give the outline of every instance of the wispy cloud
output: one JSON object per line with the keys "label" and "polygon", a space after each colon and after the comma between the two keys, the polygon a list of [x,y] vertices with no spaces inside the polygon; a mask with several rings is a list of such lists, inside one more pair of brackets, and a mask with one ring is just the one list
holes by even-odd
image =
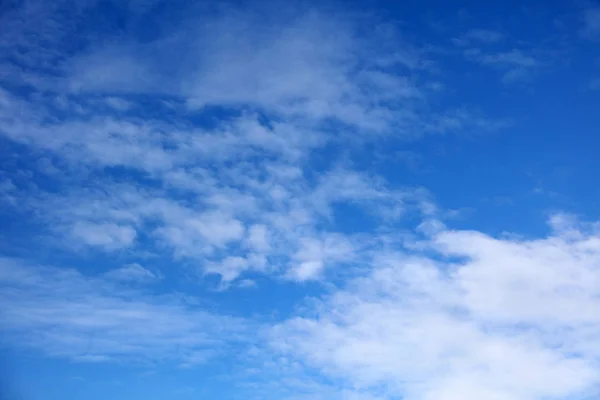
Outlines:
{"label": "wispy cloud", "polygon": [[453,43],[459,46],[464,46],[484,44],[492,44],[500,42],[505,39],[505,35],[501,32],[495,30],[483,29],[473,29],[453,39]]}
{"label": "wispy cloud", "polygon": [[108,250],[126,248],[130,246],[136,237],[136,231],[131,226],[123,225],[119,225],[112,223],[88,223],[78,221],[72,226],[70,234],[74,240],[80,241],[87,245],[102,247]]}
{"label": "wispy cloud", "polygon": [[[379,132],[394,129],[413,136],[426,133],[424,121],[432,119],[421,114],[429,105],[426,100],[427,85],[420,77],[427,78],[430,61],[419,46],[404,40],[396,28],[376,18],[360,14],[326,12],[314,7],[309,10],[291,6],[278,10],[264,10],[265,5],[244,9],[227,6],[215,10],[201,6],[189,7],[188,16],[175,24],[161,26],[160,35],[150,40],[140,36],[135,27],[143,21],[144,7],[130,14],[130,29],[124,28],[111,41],[95,42],[100,27],[89,26],[81,38],[81,51],[65,52],[63,40],[72,21],[95,12],[96,2],[91,1],[69,10],[49,9],[34,1],[43,12],[35,16],[54,21],[45,32],[48,52],[60,54],[60,59],[49,61],[54,74],[40,74],[36,81],[25,80],[25,75],[36,73],[33,67],[11,66],[13,70],[23,70],[13,78],[55,92],[85,95],[105,95],[105,105],[121,112],[129,110],[133,104],[114,95],[123,94],[167,96],[185,104],[194,112],[200,112],[206,107],[213,106],[254,109],[272,116],[297,119],[312,124],[327,121],[334,121],[362,131]],[[30,31],[20,14],[6,27],[13,37],[20,37],[19,48],[25,48],[33,66],[42,55],[42,45],[25,33]],[[367,35],[362,27],[366,25],[375,27]],[[3,44],[12,52],[11,40]]]}
{"label": "wispy cloud", "polygon": [[582,34],[587,37],[592,38],[597,37],[600,33],[600,7],[596,6],[591,6],[586,8],[583,12],[583,23]]}
{"label": "wispy cloud", "polygon": [[[346,14],[337,16],[314,9],[306,11],[286,7],[277,14],[283,18],[271,18],[265,24],[263,11],[242,10],[227,6],[218,11],[198,6],[189,10],[194,16],[170,27],[164,25],[162,34],[157,40],[143,40],[131,32],[125,32],[110,44],[93,42],[93,27],[88,37],[84,35],[85,50],[65,60],[49,61],[59,78],[45,82],[48,87],[80,93],[163,94],[177,97],[195,109],[210,105],[249,106],[288,117],[316,120],[333,119],[365,129],[382,130],[395,122],[390,111],[417,101],[422,95],[417,83],[408,74],[400,75],[392,71],[397,67],[411,70],[423,65],[420,54],[387,29],[374,29],[372,36],[359,33],[360,24],[365,22]],[[50,49],[60,45],[61,30],[50,26],[47,33],[52,39]],[[33,39],[21,44],[39,57],[41,45]],[[9,27],[14,36],[24,37],[28,28],[18,25]],[[86,5],[73,12],[77,17],[94,11],[94,5]],[[125,103],[121,102],[117,107],[122,110]]]}
{"label": "wispy cloud", "polygon": [[147,363],[170,361],[183,365],[189,365],[204,361],[234,345],[245,341],[248,322],[240,319],[215,314],[204,309],[191,298],[154,294],[131,288],[126,282],[152,277],[151,273],[139,266],[129,266],[110,271],[104,275],[86,276],[74,269],[31,266],[13,259],[1,259],[0,264],[0,278],[1,296],[0,315],[3,322],[3,330],[13,344],[31,347],[48,355],[86,361],[126,360]]}
{"label": "wispy cloud", "polygon": [[514,49],[506,51],[494,52],[489,52],[483,51],[477,48],[472,48],[465,51],[465,57],[483,65],[497,69],[503,73],[502,80],[505,84],[530,78],[533,74],[542,67],[545,63],[531,51],[525,51],[518,49]]}
{"label": "wispy cloud", "polygon": [[147,283],[156,281],[158,278],[155,273],[147,269],[136,263],[132,263],[124,266],[107,272],[104,275],[105,278],[117,281],[126,282],[132,282]]}
{"label": "wispy cloud", "polygon": [[477,58],[483,63],[491,65],[508,65],[526,68],[533,67],[539,64],[536,59],[530,55],[525,54],[519,50],[512,50],[512,51],[500,53],[492,54],[482,55],[477,52],[473,52],[473,56],[481,56]]}

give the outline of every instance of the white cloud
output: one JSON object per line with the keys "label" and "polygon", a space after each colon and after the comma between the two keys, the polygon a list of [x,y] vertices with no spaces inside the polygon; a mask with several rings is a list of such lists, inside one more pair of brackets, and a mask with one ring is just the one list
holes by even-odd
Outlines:
{"label": "white cloud", "polygon": [[17,200],[14,195],[17,191],[17,188],[11,179],[6,177],[0,177],[0,198],[3,203],[15,206],[18,204]]}
{"label": "white cloud", "polygon": [[323,238],[307,237],[300,238],[298,249],[292,258],[295,265],[289,270],[289,276],[299,281],[303,281],[321,278],[323,270],[329,263],[336,264],[351,260],[355,257],[355,253],[354,245],[345,237],[341,235],[330,234]]}
{"label": "white cloud", "polygon": [[54,118],[54,99],[49,103],[46,99],[28,100],[0,89],[0,134],[16,142],[30,146],[34,150],[50,151],[66,160],[75,167],[85,166],[94,168],[115,167],[125,167],[172,180],[172,184],[188,186],[195,181],[188,176],[185,182],[177,173],[196,165],[207,165],[214,162],[244,161],[259,154],[271,158],[280,158],[284,161],[298,161],[306,157],[314,149],[322,146],[330,140],[310,128],[285,122],[274,122],[268,126],[259,122],[256,114],[246,114],[231,120],[223,120],[213,129],[204,129],[191,126],[187,121],[183,124],[154,119],[145,119],[123,116],[116,116],[97,106],[98,100],[93,97],[87,102],[61,97],[66,104],[61,106],[70,110],[77,106],[81,109],[63,121]]}
{"label": "white cloud", "polygon": [[324,262],[319,259],[310,259],[305,261],[301,261],[295,268],[290,271],[290,276],[299,281],[304,281],[314,279],[320,276],[321,272],[324,268]]}
{"label": "white cloud", "polygon": [[274,328],[271,334],[272,345],[289,358],[316,369],[325,377],[339,379],[357,389],[375,394],[382,386],[389,392],[384,398],[427,399],[507,399],[574,398],[592,394],[600,379],[597,367],[600,355],[600,236],[597,227],[576,224],[576,233],[559,229],[546,239],[516,240],[494,238],[478,232],[443,230],[421,243],[437,254],[380,253],[369,276],[356,280],[318,304],[315,317],[296,317]]}
{"label": "white cloud", "polygon": [[[74,90],[86,92],[124,93],[164,93],[185,98],[192,108],[201,108],[206,105],[253,106],[270,113],[312,120],[334,119],[350,125],[373,130],[385,129],[395,121],[390,111],[400,106],[404,108],[421,95],[415,83],[406,76],[399,76],[388,69],[402,62],[389,60],[385,69],[379,61],[383,54],[372,51],[382,43],[401,43],[396,37],[359,37],[359,23],[349,15],[325,14],[319,11],[279,10],[280,18],[272,18],[265,24],[263,12],[242,11],[226,7],[224,12],[190,10],[197,16],[192,21],[179,24],[158,40],[143,44],[132,42],[102,48],[91,53],[76,56],[68,65],[68,85]],[[395,50],[395,54],[407,54],[413,59],[420,57],[407,46]],[[168,67],[174,60],[179,64],[174,68]]]}
{"label": "white cloud", "polygon": [[[219,12],[198,6],[189,8],[189,19],[171,26],[164,26],[159,37],[151,41],[137,37],[134,31],[107,43],[90,43],[84,53],[77,53],[68,59],[54,62],[53,67],[61,78],[33,84],[56,92],[93,95],[107,95],[106,104],[121,112],[132,106],[114,94],[136,94],[167,95],[194,108],[213,105],[237,108],[252,108],[268,114],[310,124],[331,120],[368,131],[390,131],[415,136],[425,133],[423,129],[430,117],[422,118],[421,113],[428,107],[420,81],[415,74],[424,73],[429,62],[419,48],[405,41],[394,28],[373,17],[320,11],[316,7],[309,11],[291,7],[267,11],[223,7]],[[33,54],[39,52],[39,43],[34,41],[22,44]],[[68,16],[60,15],[55,18],[57,25],[68,24]],[[367,23],[374,27],[367,36],[362,28]],[[60,36],[60,32],[50,30],[46,34]],[[87,9],[73,11],[73,18]],[[265,15],[269,16],[269,23],[264,22]],[[14,30],[21,33],[25,26]]]}
{"label": "white cloud", "polygon": [[132,106],[131,102],[121,98],[112,96],[110,96],[103,99],[104,103],[108,106],[117,111],[125,111],[130,110]]}
{"label": "white cloud", "polygon": [[316,209],[324,215],[331,215],[331,208],[339,203],[348,203],[357,204],[365,208],[368,213],[381,216],[387,219],[399,217],[408,209],[414,207],[419,208],[428,202],[428,192],[422,189],[396,190],[390,189],[384,180],[377,176],[373,176],[346,169],[336,168],[320,176],[317,186],[310,199]]}
{"label": "white cloud", "polygon": [[184,365],[202,362],[239,341],[247,328],[247,322],[231,317],[215,315],[177,297],[140,292],[114,282],[114,278],[132,278],[131,271],[135,270],[135,279],[139,278],[140,267],[129,267],[128,272],[124,270],[108,272],[108,276],[85,276],[73,269],[63,268],[27,266],[17,260],[1,259],[0,264],[0,316],[3,322],[4,335],[15,345],[31,347],[47,355],[85,361],[127,360],[137,362],[160,362],[171,361]]}
{"label": "white cloud", "polygon": [[[424,72],[427,63],[421,50],[403,40],[396,30],[370,17],[310,10],[243,11],[226,7],[216,14],[191,6],[188,21],[164,28],[157,39],[141,41],[132,31],[109,42],[113,45],[90,43],[86,51],[61,60],[48,61],[60,82],[47,78],[44,85],[27,82],[38,90],[26,96],[0,91],[0,135],[28,148],[31,155],[41,153],[59,161],[62,174],[53,174],[65,184],[64,195],[41,194],[37,197],[20,193],[27,208],[45,210],[43,222],[54,226],[53,232],[72,232],[71,237],[87,245],[115,249],[134,245],[137,233],[158,239],[179,257],[188,257],[217,266],[224,258],[218,251],[244,249],[234,256],[255,260],[245,265],[260,265],[271,256],[286,258],[284,264],[269,271],[289,268],[289,258],[298,252],[300,238],[315,237],[322,216],[330,217],[337,203],[352,202],[375,211],[375,218],[396,218],[419,201],[418,189],[390,190],[373,177],[345,171],[328,173],[316,189],[304,172],[314,155],[323,155],[329,145],[350,148],[378,138],[373,131],[388,131],[408,137],[468,129],[485,129],[486,121],[461,110],[432,111],[416,76]],[[240,111],[239,115],[223,118],[211,127],[197,127],[185,106],[215,105]],[[51,18],[52,12],[37,2],[41,15],[57,24],[45,32],[53,51],[60,51],[63,25],[67,27],[70,18],[86,11],[84,6]],[[110,176],[136,180],[137,190],[112,184]],[[40,58],[40,43],[32,38],[20,44]],[[88,176],[94,176],[90,191],[70,190]],[[11,29],[16,37],[29,30],[21,17]],[[269,233],[268,244],[252,226],[265,226]],[[145,94],[145,101],[152,103],[152,113],[143,112],[145,103],[133,100]],[[322,123],[334,120],[347,126],[342,130]],[[367,35],[362,28],[366,21],[374,27]],[[142,118],[123,111],[138,110]],[[168,107],[161,95],[170,96]],[[66,116],[57,119],[57,109]],[[268,25],[262,18],[270,15]]]}
{"label": "white cloud", "polygon": [[[37,196],[22,192],[22,207],[47,210],[43,221],[56,233],[70,232],[69,237],[83,244],[111,250],[132,248],[138,233],[145,237],[134,250],[153,252],[171,250],[176,260],[191,259],[205,272],[220,273],[224,281],[236,279],[249,270],[301,279],[324,278],[323,273],[351,260],[351,252],[344,256],[333,255],[335,246],[327,244],[319,254],[308,257],[304,242],[310,240],[327,242],[330,232],[320,232],[324,217],[335,231],[336,217],[332,211],[340,204],[349,203],[364,209],[367,217],[383,222],[396,220],[408,210],[431,213],[427,191],[412,188],[390,189],[384,180],[351,170],[336,168],[325,173],[314,182],[304,175],[304,168],[314,146],[321,146],[320,141],[313,142],[310,129],[307,137],[293,125],[280,122],[268,127],[252,117],[225,123],[213,131],[197,130],[184,131],[178,126],[159,121],[126,120],[108,117],[104,119],[77,123],[76,127],[62,123],[53,128],[24,119],[7,123],[5,132],[15,141],[28,144],[33,150],[52,151],[53,156],[73,167],[77,174],[97,173],[107,167],[119,166],[144,173],[155,182],[151,185],[127,183],[116,184],[110,179],[97,179],[87,190],[69,189],[59,195],[40,192]],[[47,111],[38,104],[23,104],[7,93],[11,107],[23,106],[27,114],[42,115]],[[11,109],[5,115],[16,115]],[[351,238],[346,246],[353,247]],[[302,266],[298,271],[287,273]]]}
{"label": "white cloud", "polygon": [[[43,212],[41,221],[58,243],[67,238],[80,248],[95,247],[111,251],[166,252],[175,262],[190,261],[203,273],[218,273],[224,283],[243,278],[248,270],[296,280],[323,279],[341,266],[355,266],[362,257],[356,250],[373,245],[377,239],[363,241],[353,237],[333,240],[339,229],[335,208],[342,204],[353,204],[382,227],[400,219],[406,212],[432,213],[427,193],[419,188],[389,188],[383,180],[366,173],[336,167],[314,178],[305,174],[315,156],[323,156],[333,147],[353,148],[381,137],[373,131],[388,131],[409,137],[469,129],[486,130],[487,121],[462,110],[431,111],[414,74],[422,73],[425,63],[419,50],[402,41],[396,31],[378,28],[366,37],[354,17],[318,12],[290,12],[289,22],[264,25],[255,13],[232,11],[211,19],[201,17],[193,24],[183,24],[155,41],[141,44],[133,38],[121,41],[113,48],[90,46],[93,52],[74,56],[62,71],[74,91],[67,91],[58,83],[48,93],[26,96],[0,91],[0,134],[35,153],[57,160],[61,173],[53,176],[65,184],[61,193],[14,193],[23,200],[14,206]],[[241,110],[240,114],[221,119],[213,126],[199,127],[189,118],[190,107],[213,105]],[[167,68],[178,51],[184,51],[190,62],[173,71]],[[151,114],[143,114],[144,102],[133,101],[142,94],[154,94]],[[323,123],[334,120],[346,126],[343,130]],[[159,94],[168,94],[173,100],[166,106]],[[87,190],[76,189],[82,181],[89,182]],[[57,119],[56,110],[68,115]],[[137,112],[153,118],[135,117]],[[168,118],[153,117],[164,113]]]}
{"label": "white cloud", "polygon": [[149,69],[150,67],[142,64],[134,49],[125,46],[115,45],[117,46],[100,49],[90,54],[86,54],[75,57],[68,65],[68,72],[71,76],[68,84],[70,89],[75,92],[82,91],[112,93],[158,92],[165,92],[164,85],[168,77],[160,76]]}
{"label": "white cloud", "polygon": [[482,50],[478,48],[468,48],[464,53],[467,59],[471,60],[484,66],[489,66],[502,72],[502,79],[503,83],[511,83],[528,79],[545,67],[550,63],[548,51],[545,52],[538,49],[521,49],[515,48],[508,50],[491,52]]}
{"label": "white cloud", "polygon": [[77,222],[72,228],[70,234],[72,237],[88,245],[101,247],[110,250],[125,248],[130,246],[136,238],[136,230],[130,226],[119,225],[112,223],[101,223],[97,224],[84,222]]}
{"label": "white cloud", "polygon": [[240,221],[227,215],[217,212],[208,212],[195,217],[181,221],[183,226],[176,227],[174,233],[178,238],[194,240],[194,238],[202,238],[208,245],[219,247],[223,247],[232,241],[238,241],[243,237],[244,231],[244,227]]}
{"label": "white cloud", "polygon": [[234,280],[239,277],[242,272],[248,269],[248,260],[245,258],[237,256],[228,256],[224,258],[224,259],[210,265],[205,268],[206,272],[219,274],[224,282],[229,282]]}
{"label": "white cloud", "polygon": [[266,252],[270,250],[271,246],[270,247],[269,231],[268,227],[262,224],[257,224],[249,227],[248,242],[249,246],[254,250],[258,252]]}
{"label": "white cloud", "polygon": [[[436,108],[447,101],[428,97],[443,73],[431,80],[425,52],[402,40],[402,36],[373,18],[315,11],[284,10],[279,14],[234,10],[204,15],[192,6],[185,22],[163,27],[157,40],[142,40],[129,32],[104,44],[88,43],[85,53],[60,52],[67,24],[48,8],[43,8],[32,21],[13,14],[9,35],[0,38],[0,49],[18,57],[23,70],[0,63],[0,78],[30,87],[32,93],[23,95],[0,89],[0,135],[41,159],[36,165],[60,191],[26,190],[12,180],[3,180],[1,201],[32,212],[31,217],[58,240],[112,251],[155,252],[198,269],[194,275],[219,274],[221,288],[253,286],[249,273],[298,281],[319,280],[337,284],[336,278],[364,274],[341,290],[328,286],[334,293],[271,331],[270,343],[277,351],[275,365],[291,373],[273,384],[291,386],[297,395],[285,393],[275,398],[450,400],[493,399],[528,400],[574,396],[598,384],[600,286],[598,233],[563,214],[552,218],[553,235],[545,239],[496,239],[479,232],[447,230],[426,189],[393,186],[369,172],[337,167],[340,157],[394,135],[407,139],[434,133],[494,130],[503,125],[465,109]],[[158,275],[135,263],[90,277],[72,269],[31,267],[3,259],[0,263],[0,314],[10,341],[48,354],[79,360],[169,360],[185,365],[202,362],[230,345],[255,339],[247,321],[212,314],[178,297],[152,294],[158,285],[138,285],[156,280]],[[539,52],[516,48],[494,53],[466,48],[466,56],[477,63],[499,69],[507,82],[524,78],[544,65]],[[355,235],[344,233],[338,206],[352,206],[377,226]],[[461,39],[490,45],[504,39],[498,31],[472,30]],[[214,106],[227,117],[212,119],[209,107]],[[418,225],[416,232],[404,232],[404,223]],[[314,168],[318,158],[335,167]],[[56,78],[40,77],[36,64]],[[208,115],[206,126],[196,123]],[[311,381],[318,374],[325,383]]]}
{"label": "white cloud", "polygon": [[523,51],[517,49],[506,52],[486,55],[481,57],[481,62],[492,65],[497,64],[505,64],[514,65],[522,67],[533,67],[538,65],[538,61],[530,55],[524,53]]}
{"label": "white cloud", "polygon": [[105,278],[118,281],[127,282],[138,282],[142,283],[151,282],[157,280],[158,278],[154,273],[147,269],[136,263],[131,264],[112,270],[111,270],[104,274]]}

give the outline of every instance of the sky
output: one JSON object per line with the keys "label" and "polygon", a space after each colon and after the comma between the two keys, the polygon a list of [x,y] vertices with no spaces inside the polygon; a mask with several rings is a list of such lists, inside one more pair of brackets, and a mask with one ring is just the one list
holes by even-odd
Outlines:
{"label": "sky", "polygon": [[0,400],[160,400],[164,399],[283,400],[582,400],[600,396],[600,200],[600,3],[592,1],[317,1],[7,0],[0,3]]}

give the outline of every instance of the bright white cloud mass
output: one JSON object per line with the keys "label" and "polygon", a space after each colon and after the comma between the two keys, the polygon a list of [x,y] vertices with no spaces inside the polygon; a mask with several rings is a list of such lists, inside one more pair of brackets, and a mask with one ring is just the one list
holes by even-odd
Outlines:
{"label": "bright white cloud mass", "polygon": [[598,336],[600,332],[599,271],[600,256],[598,231],[586,233],[574,227],[567,232],[560,231],[545,239],[531,240],[496,239],[477,232],[444,230],[419,243],[424,249],[435,251],[441,258],[394,252],[380,254],[370,275],[354,280],[347,289],[337,291],[320,303],[316,317],[296,317],[278,326],[273,335],[277,348],[344,379],[360,389],[383,385],[390,394],[411,399],[466,399],[474,398],[509,399],[558,398],[587,394],[587,390],[598,383]]}
{"label": "bright white cloud mass", "polygon": [[[407,10],[405,5],[366,9],[360,4],[225,3],[141,1],[26,1],[12,1],[0,7],[0,338],[3,357],[0,399],[148,399],[161,398],[405,400],[536,400],[597,398],[600,385],[600,227],[597,209],[597,118],[588,104],[599,101],[588,84],[596,78],[590,47],[597,44],[593,4],[571,9],[520,5],[500,19],[477,3],[456,12],[441,3],[431,9]],[[514,22],[532,19],[539,29],[529,31]]]}

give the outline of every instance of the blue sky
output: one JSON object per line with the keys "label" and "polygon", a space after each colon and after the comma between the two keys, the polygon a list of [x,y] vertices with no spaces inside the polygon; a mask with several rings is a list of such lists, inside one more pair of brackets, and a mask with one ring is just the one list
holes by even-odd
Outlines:
{"label": "blue sky", "polygon": [[600,4],[592,1],[422,2],[209,2],[142,0],[12,1],[0,5],[0,399],[136,399],[518,400],[595,398],[600,384],[600,161]]}

